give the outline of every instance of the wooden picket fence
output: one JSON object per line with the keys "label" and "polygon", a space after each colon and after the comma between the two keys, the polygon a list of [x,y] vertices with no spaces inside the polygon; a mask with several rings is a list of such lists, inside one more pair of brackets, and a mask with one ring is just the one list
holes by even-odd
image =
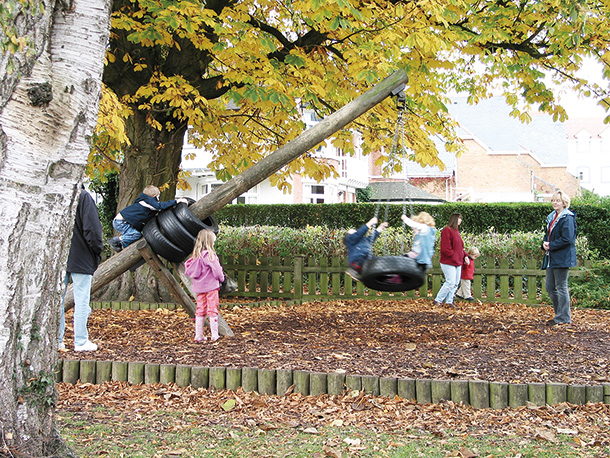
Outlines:
{"label": "wooden picket fence", "polygon": [[[289,257],[259,257],[240,256],[221,258],[221,262],[227,274],[237,281],[238,289],[232,296],[264,300],[277,300],[301,302],[323,300],[367,298],[371,299],[434,298],[443,283],[443,276],[437,258],[433,260],[433,268],[429,271],[427,281],[419,290],[393,293],[371,290],[344,273],[347,267],[345,258],[336,257],[328,258],[320,258],[299,256]],[[476,262],[475,275],[472,284],[473,296],[478,299],[509,303],[513,302],[529,304],[539,303],[546,271],[540,270],[539,259],[518,259],[512,262],[507,259],[478,258]],[[571,271],[570,276],[578,276],[584,273],[584,269],[576,268]]]}

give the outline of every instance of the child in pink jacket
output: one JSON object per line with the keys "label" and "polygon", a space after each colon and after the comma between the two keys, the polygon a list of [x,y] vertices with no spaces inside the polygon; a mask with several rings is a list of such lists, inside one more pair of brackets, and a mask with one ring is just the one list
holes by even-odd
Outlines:
{"label": "child in pink jacket", "polygon": [[211,342],[219,339],[218,328],[218,321],[219,293],[220,285],[224,278],[224,273],[217,255],[214,250],[214,244],[216,237],[215,232],[203,228],[198,234],[192,255],[185,263],[185,273],[193,279],[192,289],[197,295],[197,304],[195,320],[195,343],[207,340],[204,336],[204,325],[206,314],[209,319],[211,335]]}

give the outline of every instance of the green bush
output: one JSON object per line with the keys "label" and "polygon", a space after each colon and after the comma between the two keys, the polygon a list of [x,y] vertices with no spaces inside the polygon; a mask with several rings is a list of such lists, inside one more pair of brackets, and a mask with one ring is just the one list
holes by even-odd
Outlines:
{"label": "green bush", "polygon": [[[307,226],[302,229],[272,226],[241,226],[237,227],[221,225],[219,237],[216,242],[216,248],[219,254],[225,256],[290,256],[299,255],[320,257],[347,256],[343,240],[347,229],[333,229],[323,226]],[[508,234],[501,234],[491,228],[483,234],[462,234],[466,247],[475,246],[479,249],[483,257],[507,258],[512,261],[517,258],[528,258],[541,259],[542,255],[540,246],[543,235],[542,231],[528,233],[522,232],[515,232]],[[388,255],[400,255],[406,253],[412,245],[413,233],[410,228],[397,227],[389,227],[382,233],[374,247],[374,253],[379,256]],[[593,259],[597,257],[597,253],[589,247],[586,237],[577,236],[577,251],[580,264],[586,259]],[[437,247],[436,254],[438,257],[438,241],[441,233],[437,231]]]}
{"label": "green bush", "polygon": [[[277,226],[285,228],[301,229],[310,226],[320,226],[342,231],[346,228],[359,226],[377,214],[381,221],[387,219],[391,227],[398,228],[403,225],[400,219],[404,206],[400,204],[355,203],[357,204],[307,204],[263,205],[228,205],[214,214],[217,221],[225,226]],[[466,234],[485,235],[492,231],[499,234],[513,234],[540,233],[544,230],[546,217],[553,209],[548,203],[496,203],[492,204],[456,202],[439,205],[416,204],[407,206],[407,214],[415,214],[425,210],[434,217],[438,228],[444,227],[452,213],[457,212],[463,215],[462,231]],[[610,258],[610,237],[605,236],[610,232],[610,209],[590,204],[578,204],[570,207],[577,213],[578,234],[588,239],[587,248],[602,258]],[[498,253],[509,248],[497,246]],[[517,234],[515,242],[520,238]]]}
{"label": "green bush", "polygon": [[581,307],[589,308],[610,309],[610,292],[607,285],[610,284],[610,260],[597,260],[592,263],[591,269],[587,270],[586,274],[580,277],[570,277],[570,292],[572,302],[577,304]]}
{"label": "green bush", "polygon": [[[502,259],[507,259],[511,262],[515,259],[537,259],[542,261],[542,251],[540,246],[544,236],[544,231],[523,232],[499,233],[492,227],[483,233],[477,234],[462,234],[464,242],[466,248],[473,246],[477,247],[480,251],[482,257]],[[583,265],[585,260],[599,259],[598,252],[590,247],[588,239],[582,235],[578,235],[576,239],[576,248],[579,265]]]}
{"label": "green bush", "polygon": [[104,237],[109,238],[113,236],[113,230],[112,221],[116,215],[119,189],[118,174],[116,171],[111,171],[100,177],[92,179],[90,183],[90,188],[97,194],[102,197],[102,201],[98,204],[99,216],[102,223]]}

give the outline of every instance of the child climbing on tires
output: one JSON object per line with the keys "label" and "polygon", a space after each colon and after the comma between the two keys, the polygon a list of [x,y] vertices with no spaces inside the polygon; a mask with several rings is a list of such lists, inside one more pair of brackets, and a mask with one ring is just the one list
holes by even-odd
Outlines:
{"label": "child climbing on tires", "polygon": [[185,263],[185,273],[193,279],[192,290],[197,296],[197,304],[195,320],[195,342],[201,342],[208,339],[204,336],[204,324],[206,315],[208,316],[211,334],[211,341],[218,341],[219,288],[225,276],[224,272],[214,248],[216,236],[212,230],[204,229],[198,233],[192,255]]}
{"label": "child climbing on tires", "polygon": [[148,184],[132,204],[120,211],[115,217],[113,221],[113,227],[122,235],[108,239],[108,243],[114,251],[119,252],[142,237],[141,232],[147,222],[155,216],[160,211],[182,202],[188,204],[187,198],[180,198],[163,202],[159,202],[160,189],[155,186]]}

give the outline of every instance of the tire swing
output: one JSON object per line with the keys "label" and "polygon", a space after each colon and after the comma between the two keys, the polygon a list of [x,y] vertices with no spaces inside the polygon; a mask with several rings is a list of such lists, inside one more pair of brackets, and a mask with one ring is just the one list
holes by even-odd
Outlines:
{"label": "tire swing", "polygon": [[404,256],[381,256],[372,258],[366,261],[363,266],[360,275],[361,281],[364,285],[373,290],[391,292],[399,292],[417,289],[425,283],[426,277],[426,271],[418,267],[417,263],[414,259]]}
{"label": "tire swing", "polygon": [[[363,265],[360,274],[360,281],[370,289],[387,292],[402,292],[420,288],[426,281],[427,275],[426,270],[419,267],[415,259],[404,256],[379,256],[368,259]],[[398,116],[392,147],[390,151],[387,170],[395,169],[396,161],[406,157],[404,149],[404,126],[403,113],[406,107],[406,97],[402,87],[400,91],[393,94],[398,96],[397,102]],[[406,166],[405,169],[405,195],[409,197],[412,215],[413,212],[411,198],[407,187]],[[386,203],[385,215],[387,220],[389,202]],[[374,216],[378,218],[379,207],[378,202]],[[406,214],[406,202],[403,202],[403,214]],[[404,252],[404,246],[400,249]]]}
{"label": "tire swing", "polygon": [[191,253],[193,250],[195,242],[195,238],[180,222],[174,212],[173,208],[171,207],[160,212],[157,216],[158,225],[166,237],[173,243],[186,252]]}

